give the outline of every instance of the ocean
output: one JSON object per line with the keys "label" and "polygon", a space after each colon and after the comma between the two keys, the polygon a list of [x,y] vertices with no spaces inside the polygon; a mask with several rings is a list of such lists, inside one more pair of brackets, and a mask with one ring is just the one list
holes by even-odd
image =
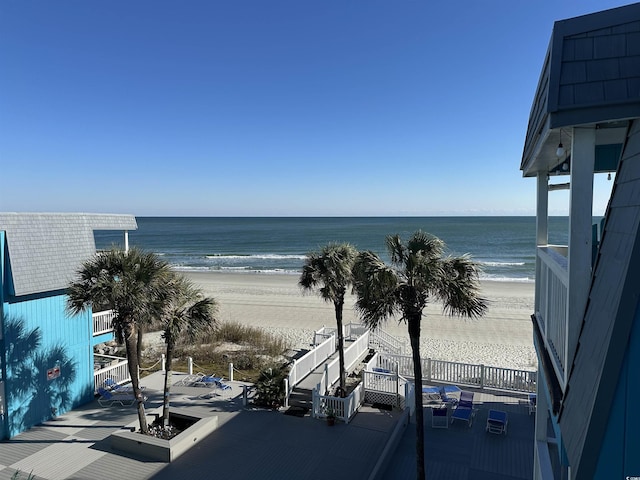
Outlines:
{"label": "ocean", "polygon": [[[267,274],[298,274],[301,270],[306,254],[330,242],[349,242],[358,249],[375,251],[387,262],[389,258],[385,250],[385,236],[398,233],[405,238],[419,229],[437,236],[447,244],[447,253],[454,255],[468,254],[483,267],[482,278],[491,280],[533,282],[535,273],[535,217],[339,217],[331,218],[313,217],[305,218],[283,217],[234,218],[220,217],[137,217],[138,230],[129,232],[129,244],[157,253],[177,269],[188,271],[256,272]],[[568,217],[550,217],[549,222],[549,242],[567,245],[568,231]],[[115,244],[123,245],[122,232],[102,232],[96,231],[96,248],[103,249]]]}

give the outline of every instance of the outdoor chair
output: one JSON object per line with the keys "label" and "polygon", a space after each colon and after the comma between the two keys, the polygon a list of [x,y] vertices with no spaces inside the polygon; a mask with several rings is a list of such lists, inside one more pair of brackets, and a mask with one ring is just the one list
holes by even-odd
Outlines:
{"label": "outdoor chair", "polygon": [[222,391],[223,394],[227,391],[231,392],[233,390],[232,389],[231,385],[223,383],[222,379],[219,379],[219,380],[215,382],[216,388]]}
{"label": "outdoor chair", "polygon": [[441,398],[440,392],[438,388],[439,387],[423,387],[422,390],[423,398],[425,398],[430,401],[436,400],[440,400]]}
{"label": "outdoor chair", "polygon": [[475,410],[473,407],[473,393],[466,391],[461,391],[460,399],[451,416],[451,424],[456,420],[462,420],[466,421],[469,427],[472,425],[473,419],[475,415]]}
{"label": "outdoor chair", "polygon": [[[112,378],[108,378],[104,380],[103,384],[107,390],[114,394],[133,394],[133,385],[122,385],[118,383]],[[141,386],[140,387],[141,390],[143,390],[147,387]]]}
{"label": "outdoor chair", "polygon": [[217,377],[213,375],[209,376],[206,375],[201,377],[195,381],[193,383],[194,386],[215,387],[217,387],[216,382],[222,381],[222,377]]}
{"label": "outdoor chair", "polygon": [[508,416],[506,412],[497,410],[489,410],[487,420],[486,427],[486,431],[491,433],[498,434],[507,433]]}
{"label": "outdoor chair", "polygon": [[110,391],[100,387],[98,390],[99,395],[98,402],[100,406],[104,407],[108,406],[112,406],[114,403],[118,403],[122,406],[131,406],[136,400],[132,393],[128,394],[123,393],[121,394],[114,394]]}
{"label": "outdoor chair", "polygon": [[199,381],[201,379],[206,376],[206,374],[201,372],[197,372],[199,373],[192,374],[188,374],[183,377],[177,381],[176,381],[174,385],[179,386],[193,386],[195,382]]}
{"label": "outdoor chair", "polygon": [[448,418],[448,409],[445,405],[445,407],[436,408],[432,408],[432,428],[448,428],[449,421]]}
{"label": "outdoor chair", "polygon": [[455,406],[459,402],[457,398],[448,396],[448,391],[451,392],[456,391],[460,391],[459,387],[453,386],[442,386],[439,391],[440,399],[444,404]]}

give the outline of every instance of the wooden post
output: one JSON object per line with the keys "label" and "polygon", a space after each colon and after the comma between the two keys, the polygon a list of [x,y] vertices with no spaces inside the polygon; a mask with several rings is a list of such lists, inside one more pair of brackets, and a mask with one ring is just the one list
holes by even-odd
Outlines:
{"label": "wooden post", "polygon": [[164,353],[162,354],[161,355],[161,371],[163,371],[163,373],[166,369],[166,357]]}
{"label": "wooden post", "polygon": [[193,374],[193,358],[191,357],[187,357],[187,366],[188,374],[191,375]]}
{"label": "wooden post", "polygon": [[233,364],[231,361],[229,364],[229,377],[228,375],[229,381],[233,381]]}

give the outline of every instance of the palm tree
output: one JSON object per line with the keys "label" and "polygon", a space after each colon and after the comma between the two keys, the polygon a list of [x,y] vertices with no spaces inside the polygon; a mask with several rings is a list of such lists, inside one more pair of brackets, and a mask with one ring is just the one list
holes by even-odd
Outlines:
{"label": "palm tree", "polygon": [[344,397],[346,378],[344,355],[343,314],[344,300],[347,289],[352,283],[352,277],[351,270],[358,251],[348,243],[331,243],[321,248],[319,252],[312,252],[308,254],[299,281],[299,286],[306,291],[316,290],[324,301],[333,302],[337,327],[340,376],[340,385],[341,395]]}
{"label": "palm tree", "polygon": [[113,248],[107,251],[99,252],[80,267],[76,279],[71,282],[68,288],[67,309],[72,314],[78,314],[95,305],[107,306],[114,311],[113,326],[117,341],[125,344],[128,366],[134,394],[137,400],[137,410],[141,433],[148,433],[144,407],[144,397],[139,385],[138,368],[139,369],[137,336],[141,322],[160,313],[157,300],[171,273],[170,266],[156,255],[133,248],[127,252]]}
{"label": "palm tree", "polygon": [[172,360],[176,341],[182,338],[189,340],[195,340],[200,336],[208,333],[218,325],[215,317],[217,310],[216,301],[212,298],[204,296],[201,290],[197,288],[187,279],[183,275],[173,274],[172,278],[165,284],[165,290],[158,300],[159,300],[162,313],[157,322],[162,330],[166,348],[166,369],[164,389],[163,425],[168,427],[170,406],[169,399],[171,382]]}
{"label": "palm tree", "polygon": [[398,235],[388,236],[386,242],[392,266],[387,265],[373,252],[361,252],[354,264],[354,289],[357,295],[356,308],[365,324],[374,329],[391,316],[407,322],[412,351],[415,385],[417,479],[425,479],[423,410],[422,405],[422,369],[420,351],[421,320],[424,308],[430,300],[441,301],[445,314],[476,318],[484,314],[487,301],[479,296],[478,267],[468,256],[454,257],[443,257],[445,244],[436,237],[417,230],[404,244]]}

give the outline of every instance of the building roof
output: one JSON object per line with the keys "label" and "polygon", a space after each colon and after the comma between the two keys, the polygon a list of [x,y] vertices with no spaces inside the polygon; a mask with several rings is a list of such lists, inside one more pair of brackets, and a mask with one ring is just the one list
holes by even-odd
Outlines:
{"label": "building roof", "polygon": [[618,172],[607,215],[587,306],[559,418],[563,440],[569,460],[576,478],[593,478],[598,457],[609,420],[609,416],[639,302],[638,297],[640,282],[640,164],[637,159],[640,148],[640,121],[635,121],[632,125]]}
{"label": "building roof", "polygon": [[601,129],[596,140],[598,145],[618,145],[627,125],[626,120],[640,117],[640,2],[629,5],[560,21],[555,23],[531,109],[523,153],[521,167],[525,176],[534,176],[539,172],[547,172],[563,161],[554,155],[559,143],[568,146],[571,142],[571,130],[562,128],[583,125],[598,125]]}
{"label": "building roof", "polygon": [[138,229],[134,215],[67,213],[0,213],[0,232],[5,230],[10,272],[13,290],[11,293],[17,296],[36,294],[65,289],[82,263],[91,257],[95,252],[94,230],[112,230],[125,231]]}

